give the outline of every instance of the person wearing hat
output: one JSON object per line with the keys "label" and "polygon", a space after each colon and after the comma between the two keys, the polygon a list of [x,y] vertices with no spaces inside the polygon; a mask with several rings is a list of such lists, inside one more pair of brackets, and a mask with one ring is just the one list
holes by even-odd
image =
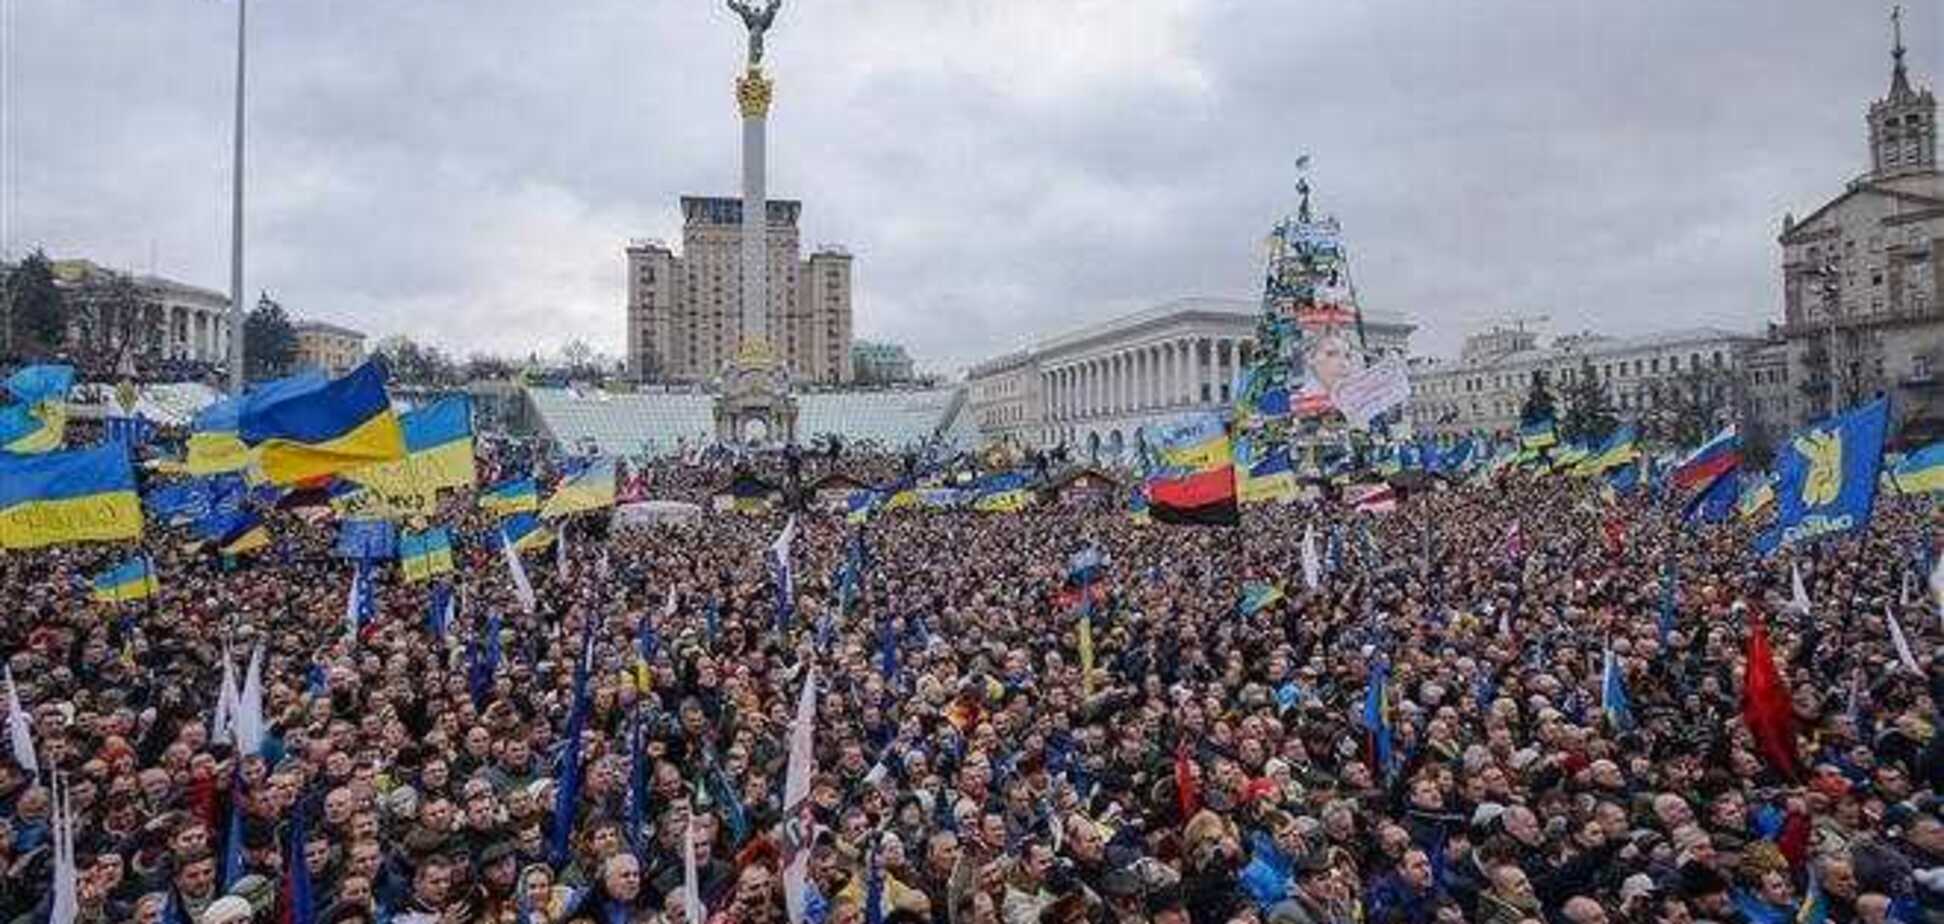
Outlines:
{"label": "person wearing hat", "polygon": [[252,920],[254,912],[250,903],[243,898],[229,894],[209,903],[195,919],[199,924],[247,924]]}

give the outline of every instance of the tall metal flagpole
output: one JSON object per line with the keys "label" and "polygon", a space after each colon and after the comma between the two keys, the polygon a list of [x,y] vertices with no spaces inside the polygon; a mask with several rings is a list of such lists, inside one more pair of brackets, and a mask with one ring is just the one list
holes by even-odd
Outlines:
{"label": "tall metal flagpole", "polygon": [[243,222],[244,148],[245,31],[247,0],[238,0],[232,188],[232,220],[229,346],[228,354],[229,374],[229,390],[232,395],[241,395],[244,383],[244,336],[245,318],[243,305]]}

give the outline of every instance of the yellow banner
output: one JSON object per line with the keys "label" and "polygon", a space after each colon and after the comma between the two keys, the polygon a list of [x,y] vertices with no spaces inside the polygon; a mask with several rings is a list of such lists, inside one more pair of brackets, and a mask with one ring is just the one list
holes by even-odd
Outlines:
{"label": "yellow banner", "polygon": [[469,487],[475,482],[475,460],[472,440],[468,438],[411,454],[399,460],[365,465],[342,474],[346,479],[374,488],[389,496],[432,495],[440,488]]}
{"label": "yellow banner", "polygon": [[32,548],[61,543],[84,541],[106,541],[140,538],[142,528],[141,504],[134,491],[119,491],[110,493],[57,500],[37,500],[18,504],[0,512],[0,548]]}

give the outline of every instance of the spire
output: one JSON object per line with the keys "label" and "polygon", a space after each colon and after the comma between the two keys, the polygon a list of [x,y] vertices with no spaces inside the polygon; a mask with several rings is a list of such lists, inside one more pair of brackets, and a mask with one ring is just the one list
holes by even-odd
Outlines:
{"label": "spire", "polygon": [[1901,5],[1893,6],[1890,18],[1893,29],[1893,46],[1892,50],[1893,64],[1892,82],[1888,98],[1893,101],[1907,98],[1914,95],[1909,83],[1904,62],[1905,49],[1901,36]]}

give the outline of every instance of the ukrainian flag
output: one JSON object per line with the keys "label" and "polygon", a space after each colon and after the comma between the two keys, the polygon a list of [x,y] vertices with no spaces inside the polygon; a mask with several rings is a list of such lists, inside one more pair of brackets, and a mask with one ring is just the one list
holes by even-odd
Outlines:
{"label": "ukrainian flag", "polygon": [[407,581],[418,582],[439,574],[451,573],[455,570],[448,530],[442,527],[418,533],[409,533],[401,537],[398,549],[402,571]]}
{"label": "ukrainian flag", "polygon": [[538,507],[537,487],[532,478],[523,478],[503,482],[488,489],[480,495],[479,506],[486,511],[505,516],[517,513],[537,511]]}
{"label": "ukrainian flag", "polygon": [[470,487],[476,478],[471,400],[466,395],[456,395],[404,414],[400,418],[407,454],[403,459],[360,467],[344,473],[344,477],[392,496],[422,496],[435,494],[439,488]]}
{"label": "ukrainian flag", "polygon": [[1238,611],[1244,616],[1251,616],[1267,608],[1284,597],[1284,593],[1280,585],[1252,581],[1244,584],[1241,600],[1237,604]]}
{"label": "ukrainian flag", "polygon": [[356,468],[369,463],[399,460],[407,454],[403,430],[386,394],[383,370],[374,362],[367,362],[345,376],[320,385],[276,383],[246,397],[239,415],[239,434],[245,444],[258,450],[263,475],[274,484],[290,484]]}
{"label": "ukrainian flag", "polygon": [[975,495],[972,505],[974,511],[1008,513],[1023,510],[1030,502],[1030,494],[1026,486],[1026,476],[1018,472],[1010,472],[990,476],[981,480],[973,489]]}
{"label": "ukrainian flag", "polygon": [[1637,432],[1633,426],[1624,426],[1615,431],[1600,447],[1579,463],[1576,475],[1596,475],[1628,463],[1638,457]]}
{"label": "ukrainian flag", "polygon": [[1288,503],[1296,497],[1296,482],[1287,449],[1276,449],[1257,459],[1251,440],[1237,439],[1235,445],[1238,502],[1245,505],[1269,502]]}
{"label": "ukrainian flag", "polygon": [[251,457],[249,448],[244,445],[237,432],[238,421],[243,398],[226,398],[196,414],[186,446],[185,471],[195,475],[208,475],[240,471],[248,465]]}
{"label": "ukrainian flag", "polygon": [[1908,454],[1894,466],[1892,473],[1899,491],[1905,494],[1929,493],[1944,491],[1944,442],[1937,442]]}
{"label": "ukrainian flag", "polygon": [[1202,472],[1232,465],[1230,442],[1222,418],[1211,413],[1188,417],[1164,429],[1153,442],[1160,468]]}
{"label": "ukrainian flag", "polygon": [[571,514],[614,506],[617,494],[615,461],[610,458],[596,459],[577,473],[561,481],[539,514],[544,518],[550,519]]}
{"label": "ukrainian flag", "polygon": [[160,585],[146,556],[140,556],[130,560],[95,577],[92,581],[92,597],[96,602],[119,603],[141,599],[157,594]]}
{"label": "ukrainian flag", "polygon": [[846,507],[846,521],[852,524],[862,524],[868,521],[871,514],[881,503],[882,495],[876,491],[867,489],[852,492],[847,498]]}
{"label": "ukrainian flag", "polygon": [[526,552],[546,547],[554,538],[552,531],[543,525],[537,516],[530,512],[516,515],[508,518],[501,523],[500,536],[518,552]]}
{"label": "ukrainian flag", "polygon": [[1774,501],[1775,495],[1772,482],[1767,476],[1757,475],[1746,484],[1738,502],[1738,511],[1743,518],[1754,517]]}
{"label": "ukrainian flag", "polygon": [[893,493],[882,505],[882,509],[886,511],[909,508],[920,506],[920,494],[915,488],[906,488]]}
{"label": "ukrainian flag", "polygon": [[31,548],[74,541],[106,541],[139,538],[143,521],[133,473],[123,446],[113,443],[90,448],[25,456],[0,455],[0,548]]}
{"label": "ukrainian flag", "polygon": [[258,514],[245,511],[234,519],[218,543],[218,550],[222,555],[233,556],[255,551],[268,546],[271,541],[267,526]]}
{"label": "ukrainian flag", "polygon": [[0,449],[10,453],[29,454],[45,453],[58,449],[62,444],[67,416],[67,399],[73,383],[74,368],[66,365],[35,365],[20,369],[5,381],[4,386],[12,402],[0,407]]}
{"label": "ukrainian flag", "polygon": [[1547,418],[1520,425],[1520,443],[1523,448],[1529,450],[1540,450],[1554,445],[1558,442],[1553,419]]}

